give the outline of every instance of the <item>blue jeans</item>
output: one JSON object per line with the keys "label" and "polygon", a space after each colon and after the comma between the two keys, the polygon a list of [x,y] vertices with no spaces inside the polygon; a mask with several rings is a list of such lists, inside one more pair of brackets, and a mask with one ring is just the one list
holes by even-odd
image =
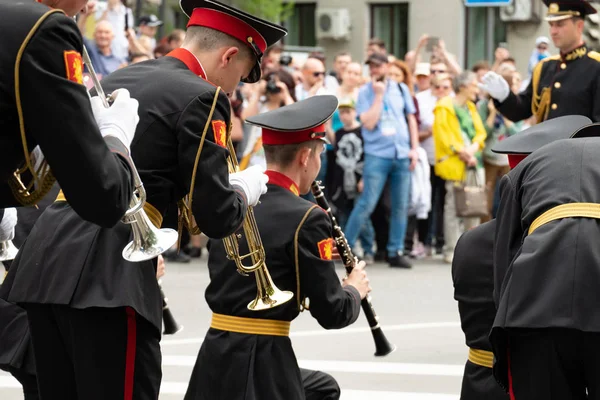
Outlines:
{"label": "blue jeans", "polygon": [[389,179],[390,184],[391,204],[390,229],[387,250],[388,256],[392,257],[404,251],[404,241],[407,225],[408,204],[411,181],[410,162],[409,158],[401,159],[389,159],[366,154],[364,160],[364,170],[363,175],[364,189],[355,206],[348,220],[345,233],[350,246],[354,246],[359,235],[376,206],[386,183]]}
{"label": "blue jeans", "polygon": [[[375,238],[375,231],[372,223],[370,219],[368,219],[365,224],[359,235],[358,239],[360,242],[364,255],[371,254],[369,255],[374,255],[374,251],[373,249]],[[336,219],[341,229],[345,232],[345,227],[352,209],[348,210],[342,210],[338,209],[336,215]]]}

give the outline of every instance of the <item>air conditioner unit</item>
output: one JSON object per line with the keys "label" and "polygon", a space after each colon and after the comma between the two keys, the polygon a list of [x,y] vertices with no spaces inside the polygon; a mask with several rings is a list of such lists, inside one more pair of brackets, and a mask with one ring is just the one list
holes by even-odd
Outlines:
{"label": "air conditioner unit", "polygon": [[348,9],[342,8],[321,8],[316,11],[315,19],[316,31],[316,38],[321,39],[350,40],[350,14]]}
{"label": "air conditioner unit", "polygon": [[522,22],[539,21],[539,12],[541,1],[537,0],[514,0],[512,4],[504,6],[500,9],[500,17],[502,21],[509,22]]}

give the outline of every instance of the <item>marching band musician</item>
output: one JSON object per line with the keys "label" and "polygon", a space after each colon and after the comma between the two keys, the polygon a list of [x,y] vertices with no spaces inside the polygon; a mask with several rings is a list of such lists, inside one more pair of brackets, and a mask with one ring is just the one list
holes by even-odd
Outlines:
{"label": "marching band musician", "polygon": [[[40,396],[49,399],[157,399],[162,374],[159,343],[162,325],[162,299],[156,277],[156,261],[149,261],[132,264],[122,259],[121,250],[131,239],[130,225],[120,224],[111,229],[103,229],[83,221],[70,206],[69,194],[65,192],[42,214],[12,265],[1,291],[2,297],[23,306],[27,310],[34,350]],[[181,0],[181,8],[190,17],[185,41],[182,47],[159,59],[136,64],[117,71],[102,80],[102,85],[107,93],[125,86],[140,103],[140,119],[130,151],[147,193],[145,209],[153,224],[160,227],[164,213],[170,205],[179,201],[182,216],[188,221],[195,219],[200,230],[210,237],[221,238],[233,233],[242,223],[249,205],[255,205],[266,190],[267,176],[257,168],[228,174],[226,134],[230,121],[230,105],[226,94],[232,93],[241,79],[251,84],[260,79],[260,61],[266,47],[278,41],[286,32],[283,28],[212,0]]]}
{"label": "marching band musician", "polygon": [[[139,119],[137,114],[138,102],[129,96],[128,90],[114,91],[115,102],[106,110],[97,96],[90,101],[82,80],[82,38],[72,17],[86,6],[87,0],[0,0],[0,34],[3,38],[0,60],[0,111],[2,117],[2,127],[0,135],[0,207],[34,205],[48,192],[56,177],[76,212],[83,218],[104,227],[112,227],[120,220],[129,206],[132,189],[129,161],[129,148]],[[36,171],[29,153],[39,145],[52,172]],[[21,185],[12,174],[22,166],[28,169],[21,175],[34,183],[28,193],[19,190]]]}
{"label": "marching band musician", "polygon": [[511,92],[505,80],[498,74],[492,71],[483,76],[481,87],[493,97],[496,106],[502,115],[516,122],[535,116],[538,123],[549,119],[567,115],[585,115],[595,122],[600,122],[600,101],[596,94],[600,89],[600,53],[590,50],[584,42],[583,33],[586,15],[596,14],[597,10],[587,0],[543,0],[548,7],[546,19],[550,26],[550,31],[554,44],[560,51],[559,55],[548,57],[540,61],[533,70],[531,82],[523,93],[516,95]]}
{"label": "marching band musician", "polygon": [[[211,281],[206,290],[205,297],[213,313],[211,327],[206,335],[196,361],[185,398],[186,400],[241,399],[277,399],[296,400],[305,399],[305,389],[289,337],[290,322],[304,309],[308,309],[313,317],[326,329],[339,329],[354,323],[360,313],[360,301],[371,291],[362,261],[340,285],[332,259],[333,243],[331,222],[325,210],[299,196],[308,192],[320,169],[320,155],[324,148],[325,125],[337,107],[338,101],[334,96],[324,95],[312,97],[300,102],[249,118],[247,122],[261,127],[269,179],[269,190],[254,209],[256,220],[266,255],[266,264],[275,284],[280,288],[294,293],[294,299],[277,307],[259,312],[248,310],[246,304],[256,296],[255,278],[238,275],[234,262],[227,259],[223,241],[211,240],[208,264]],[[243,239],[240,244],[240,252],[249,250]],[[338,397],[323,397],[331,400]]]}
{"label": "marching band musician", "polygon": [[[507,400],[510,398],[494,378],[492,369],[494,357],[488,335],[492,329],[496,312],[493,295],[494,289],[494,272],[493,263],[494,237],[497,227],[495,219],[464,233],[458,241],[452,265],[452,275],[454,286],[454,297],[458,302],[461,324],[469,351],[468,359],[465,365],[461,391],[461,400]],[[592,122],[589,118],[582,116],[567,116],[540,123],[518,134],[524,138],[531,136],[537,139],[536,147],[540,147],[555,140],[569,137],[571,133]],[[509,159],[511,166],[515,166],[515,160],[512,155]]]}
{"label": "marching band musician", "polygon": [[[597,155],[600,151],[600,124],[588,124],[574,132],[579,124],[564,124],[561,135],[552,134],[554,129],[538,130],[537,134],[517,135],[497,143],[491,151],[508,154],[519,163],[511,162],[512,170],[500,180],[501,201],[498,213],[494,243],[494,295],[497,311],[490,337],[495,358],[494,375],[509,392],[511,399],[545,400],[550,399],[599,399],[600,384],[597,378],[600,367],[600,317],[598,313],[600,277],[600,255],[597,241],[600,234],[600,192],[597,185],[600,177]],[[549,122],[560,123],[558,119]]]}

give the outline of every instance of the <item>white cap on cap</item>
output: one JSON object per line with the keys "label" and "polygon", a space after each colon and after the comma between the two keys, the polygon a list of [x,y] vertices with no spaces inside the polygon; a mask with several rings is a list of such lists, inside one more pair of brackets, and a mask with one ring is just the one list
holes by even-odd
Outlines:
{"label": "white cap on cap", "polygon": [[430,63],[419,63],[416,65],[415,72],[415,76],[423,75],[428,76],[430,75]]}
{"label": "white cap on cap", "polygon": [[536,46],[540,45],[540,44],[544,43],[548,45],[550,42],[549,38],[545,36],[541,36],[536,39]]}

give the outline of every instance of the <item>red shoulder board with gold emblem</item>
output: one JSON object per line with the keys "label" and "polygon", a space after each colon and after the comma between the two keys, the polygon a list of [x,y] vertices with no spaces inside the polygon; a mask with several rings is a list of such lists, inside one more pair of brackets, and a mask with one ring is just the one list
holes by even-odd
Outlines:
{"label": "red shoulder board with gold emblem", "polygon": [[333,243],[333,239],[332,238],[329,238],[322,240],[317,244],[319,252],[320,258],[324,260],[332,260]]}
{"label": "red shoulder board with gold emblem", "polygon": [[68,51],[64,51],[64,56],[67,78],[69,80],[76,83],[83,84],[83,64],[81,55],[79,52],[72,50]]}
{"label": "red shoulder board with gold emblem", "polygon": [[223,147],[227,147],[226,144],[226,125],[224,121],[218,120],[213,120],[212,123],[213,130],[215,143]]}

